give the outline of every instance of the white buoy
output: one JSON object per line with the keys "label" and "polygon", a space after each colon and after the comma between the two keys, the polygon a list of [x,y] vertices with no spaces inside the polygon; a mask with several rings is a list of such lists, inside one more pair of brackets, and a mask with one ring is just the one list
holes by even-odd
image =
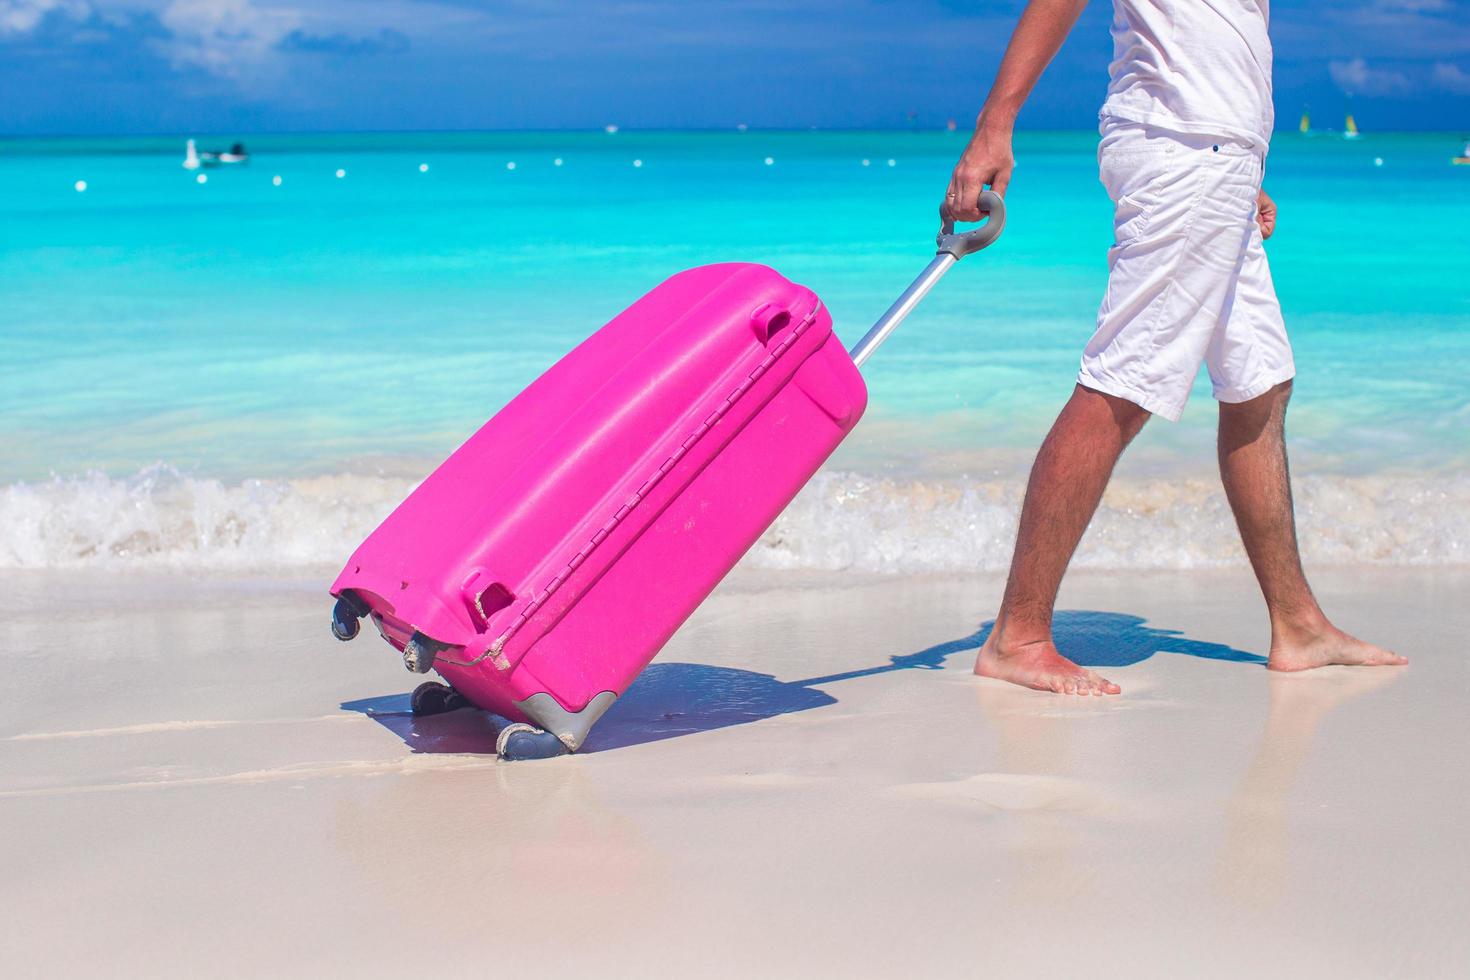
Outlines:
{"label": "white buoy", "polygon": [[1375,167],[1379,167],[1383,166],[1384,162],[1383,157],[1375,157],[1374,162]]}
{"label": "white buoy", "polygon": [[506,165],[506,169],[512,171],[516,169],[516,161],[508,161]]}
{"label": "white buoy", "polygon": [[561,167],[563,164],[563,159],[559,157],[554,159],[553,164],[557,167]]}
{"label": "white buoy", "polygon": [[887,161],[887,167],[896,167],[896,160],[890,157]]}
{"label": "white buoy", "polygon": [[81,193],[86,191],[88,187],[86,180],[77,180],[74,184],[74,188],[76,192]]}
{"label": "white buoy", "polygon": [[344,168],[340,168],[335,171],[335,176],[339,179],[345,178],[347,172]]}
{"label": "white buoy", "polygon": [[871,163],[870,159],[864,158],[861,162],[863,167],[869,167]]}
{"label": "white buoy", "polygon": [[208,183],[208,175],[203,173],[199,173],[195,178],[197,183],[202,185]]}
{"label": "white buoy", "polygon": [[429,169],[429,165],[426,163],[419,163],[418,169],[420,173],[427,173]]}
{"label": "white buoy", "polygon": [[281,175],[276,175],[272,177],[272,184],[277,187],[281,186],[283,181]]}
{"label": "white buoy", "polygon": [[774,164],[774,160],[773,157],[768,156],[764,158],[764,165],[770,166]]}
{"label": "white buoy", "polygon": [[643,165],[643,161],[640,159],[634,159],[632,165],[636,168],[641,168]]}

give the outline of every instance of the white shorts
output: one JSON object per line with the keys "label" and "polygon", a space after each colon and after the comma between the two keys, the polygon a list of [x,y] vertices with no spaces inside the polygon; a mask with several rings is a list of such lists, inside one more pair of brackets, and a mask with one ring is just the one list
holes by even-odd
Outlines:
{"label": "white shorts", "polygon": [[1096,332],[1084,351],[1078,380],[1083,386],[1122,398],[1174,422],[1180,417],[1202,360],[1207,364],[1216,399],[1223,402],[1249,401],[1294,376],[1294,362],[1255,216],[1264,160],[1262,151],[1226,139],[1173,132],[1109,117],[1103,122],[1099,156],[1100,177],[1115,205],[1114,242],[1108,255],[1110,273]]}

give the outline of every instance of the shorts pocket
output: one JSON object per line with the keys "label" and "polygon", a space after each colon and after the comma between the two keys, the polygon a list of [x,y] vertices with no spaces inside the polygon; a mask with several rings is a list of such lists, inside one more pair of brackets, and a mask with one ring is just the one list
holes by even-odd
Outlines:
{"label": "shorts pocket", "polygon": [[1113,250],[1117,250],[1138,239],[1146,232],[1151,216],[1161,202],[1161,191],[1169,182],[1174,155],[1160,146],[1134,149],[1106,149],[1100,156],[1100,178],[1115,205]]}

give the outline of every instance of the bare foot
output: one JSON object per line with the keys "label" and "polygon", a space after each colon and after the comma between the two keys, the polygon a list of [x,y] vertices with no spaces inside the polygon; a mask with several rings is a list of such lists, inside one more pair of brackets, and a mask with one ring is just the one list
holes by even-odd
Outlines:
{"label": "bare foot", "polygon": [[1118,686],[1079,666],[1061,655],[1050,640],[1006,646],[997,641],[993,631],[979,652],[974,669],[976,675],[999,679],[1037,690],[1063,694],[1092,695],[1114,695],[1121,692]]}
{"label": "bare foot", "polygon": [[1329,665],[1368,666],[1407,665],[1407,659],[1393,652],[1360,640],[1328,624],[1316,631],[1283,637],[1274,636],[1268,658],[1268,669],[1282,671],[1301,671]]}

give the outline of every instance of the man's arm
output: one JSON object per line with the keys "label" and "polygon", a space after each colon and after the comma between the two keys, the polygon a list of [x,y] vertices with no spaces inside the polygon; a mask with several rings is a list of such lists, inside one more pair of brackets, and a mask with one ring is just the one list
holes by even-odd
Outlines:
{"label": "man's arm", "polygon": [[1062,45],[1088,0],[1030,0],[1009,42],[993,84],[977,120],[975,132],[953,172],[940,213],[958,220],[977,221],[983,217],[977,207],[978,197],[986,184],[1003,196],[1013,170],[1012,133],[1016,117],[1043,72]]}

